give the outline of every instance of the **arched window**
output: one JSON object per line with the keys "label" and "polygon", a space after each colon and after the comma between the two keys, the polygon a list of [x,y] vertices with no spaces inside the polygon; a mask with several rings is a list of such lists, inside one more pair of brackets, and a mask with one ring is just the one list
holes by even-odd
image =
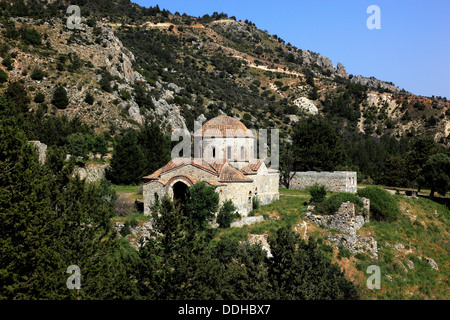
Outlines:
{"label": "arched window", "polygon": [[245,157],[245,147],[242,146],[241,149],[241,160],[245,161],[246,160]]}
{"label": "arched window", "polygon": [[216,151],[215,147],[212,147],[212,158],[215,158],[216,156]]}
{"label": "arched window", "polygon": [[227,159],[230,160],[232,159],[232,150],[231,146],[228,146],[227,149]]}

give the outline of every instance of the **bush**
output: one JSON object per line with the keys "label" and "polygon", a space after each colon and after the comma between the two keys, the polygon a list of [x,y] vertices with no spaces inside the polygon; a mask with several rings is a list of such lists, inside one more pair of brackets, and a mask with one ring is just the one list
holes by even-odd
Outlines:
{"label": "bush", "polygon": [[94,97],[88,92],[86,95],[85,100],[84,100],[87,104],[92,105],[94,102]]}
{"label": "bush", "polygon": [[31,78],[32,80],[41,81],[45,76],[45,72],[38,68],[34,68],[31,74]]}
{"label": "bush", "polygon": [[8,74],[2,70],[0,68],[0,83],[2,83],[6,82],[8,78]]}
{"label": "bush", "polygon": [[316,183],[308,189],[309,192],[311,196],[310,203],[319,203],[323,202],[325,198],[327,193],[326,189],[324,185],[320,185]]}
{"label": "bush", "polygon": [[259,208],[261,205],[259,199],[255,196],[254,198],[253,196],[252,205],[252,209],[255,210],[259,209]]}
{"label": "bush", "polygon": [[131,234],[132,230],[131,232],[130,222],[128,221],[127,220],[124,224],[124,225],[120,231],[120,233],[122,237],[126,237],[127,235]]}
{"label": "bush", "polygon": [[343,193],[345,192],[333,195],[329,197],[325,200],[317,205],[316,211],[320,214],[325,215],[331,215],[336,213],[340,207],[344,202],[350,202],[355,204],[355,210],[356,214],[361,213],[364,205],[361,199],[357,195],[350,193]]}
{"label": "bush", "polygon": [[386,190],[375,187],[368,187],[357,191],[357,193],[360,197],[364,197],[370,199],[371,215],[375,220],[388,222],[396,220],[400,214],[400,210],[397,202],[393,196],[389,194]]}
{"label": "bush", "polygon": [[213,220],[214,216],[218,209],[219,203],[219,194],[215,191],[215,187],[207,185],[203,180],[189,188],[186,193],[186,199],[183,207],[186,218],[187,217],[196,225],[201,228],[206,228],[207,222]]}
{"label": "bush", "polygon": [[64,109],[68,106],[69,102],[69,100],[67,96],[67,93],[64,87],[60,86],[58,86],[55,90],[52,101],[52,104],[56,106],[59,109]]}
{"label": "bush", "polygon": [[229,228],[231,224],[232,221],[240,217],[240,215],[236,212],[236,208],[231,200],[225,201],[220,210],[217,218],[217,222],[221,228]]}
{"label": "bush", "polygon": [[39,103],[41,103],[45,101],[45,94],[41,92],[39,92],[35,95],[34,102]]}

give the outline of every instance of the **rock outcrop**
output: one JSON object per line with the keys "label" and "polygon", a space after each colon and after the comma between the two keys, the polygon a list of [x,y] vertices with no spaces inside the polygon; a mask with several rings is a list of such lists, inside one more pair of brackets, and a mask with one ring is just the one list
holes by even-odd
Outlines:
{"label": "rock outcrop", "polygon": [[301,97],[299,98],[295,99],[293,103],[300,109],[305,112],[309,114],[315,115],[319,112],[317,107],[316,106],[312,101],[305,97]]}
{"label": "rock outcrop", "polygon": [[39,162],[42,164],[44,164],[46,160],[47,145],[42,143],[39,141],[28,141],[31,143],[35,146],[39,156]]}

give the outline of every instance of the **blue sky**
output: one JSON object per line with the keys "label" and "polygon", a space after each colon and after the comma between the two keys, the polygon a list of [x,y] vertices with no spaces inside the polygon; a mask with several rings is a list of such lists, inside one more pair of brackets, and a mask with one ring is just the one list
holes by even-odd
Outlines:
{"label": "blue sky", "polygon": [[[199,0],[131,0],[145,7],[158,5],[162,9],[166,9],[173,13],[185,13],[196,17],[215,12],[224,12],[243,21],[247,19],[255,23],[258,28],[279,36],[299,48],[319,53],[330,58],[335,66],[340,61],[346,68],[347,72],[354,75],[373,76],[381,80],[390,81],[399,87],[418,95],[429,96],[445,96],[450,100],[450,1],[446,0],[317,0],[313,1],[289,0],[231,0],[223,1]],[[369,30],[365,24],[370,15],[366,11],[369,5],[377,5],[381,12],[381,30]]]}

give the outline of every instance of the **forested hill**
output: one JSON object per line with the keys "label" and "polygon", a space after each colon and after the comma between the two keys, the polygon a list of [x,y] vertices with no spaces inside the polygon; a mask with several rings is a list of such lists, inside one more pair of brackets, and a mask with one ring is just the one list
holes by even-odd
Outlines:
{"label": "forested hill", "polygon": [[[0,46],[2,91],[25,114],[30,123],[24,128],[30,138],[51,145],[69,145],[67,137],[76,133],[93,135],[105,132],[114,137],[128,127],[136,129],[147,121],[159,120],[165,133],[177,128],[193,129],[193,122],[200,116],[210,119],[222,113],[239,118],[249,128],[279,128],[283,142],[293,141],[295,127],[300,126],[310,115],[316,115],[334,131],[343,154],[336,157],[336,161],[306,168],[300,165],[293,169],[331,170],[348,169],[360,171],[362,178],[372,179],[379,175],[387,160],[397,162],[409,156],[419,140],[426,139],[437,150],[443,150],[450,142],[449,103],[445,97],[426,97],[416,96],[392,84],[369,77],[347,74],[342,64],[333,65],[330,59],[314,52],[314,48],[298,48],[278,37],[260,29],[250,21],[238,21],[224,13],[207,14],[201,17],[193,17],[177,12],[173,13],[158,7],[143,8],[127,0],[101,1],[76,0],[64,1],[11,0],[1,2]],[[81,20],[80,28],[69,29],[67,23],[73,22],[73,13],[66,13],[69,5],[79,5]],[[64,127],[63,134],[53,135],[52,128]]]}

